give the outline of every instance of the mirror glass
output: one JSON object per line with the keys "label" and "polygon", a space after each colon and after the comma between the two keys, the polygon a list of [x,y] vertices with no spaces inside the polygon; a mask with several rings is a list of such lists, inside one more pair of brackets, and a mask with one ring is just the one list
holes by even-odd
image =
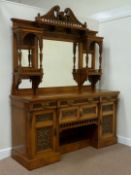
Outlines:
{"label": "mirror glass", "polygon": [[[92,54],[88,54],[88,68],[92,68]],[[86,67],[86,63],[87,65],[86,60],[86,54],[84,52],[83,57],[83,67]]]}
{"label": "mirror glass", "polygon": [[21,62],[21,66],[24,67],[28,67],[29,66],[28,59],[28,50],[26,49],[22,49],[21,52],[21,58],[22,56]]}
{"label": "mirror glass", "polygon": [[[61,86],[65,86],[76,85],[76,83],[73,79],[72,73],[73,63],[73,43],[71,42],[56,41],[48,40],[44,40],[43,43],[43,62],[44,74],[42,84],[41,82],[40,87],[48,87]],[[77,58],[77,53],[76,56]]]}
{"label": "mirror glass", "polygon": [[95,55],[96,65],[95,65],[97,70],[98,68],[99,70],[99,45],[97,44],[95,44],[95,52],[96,50]]}

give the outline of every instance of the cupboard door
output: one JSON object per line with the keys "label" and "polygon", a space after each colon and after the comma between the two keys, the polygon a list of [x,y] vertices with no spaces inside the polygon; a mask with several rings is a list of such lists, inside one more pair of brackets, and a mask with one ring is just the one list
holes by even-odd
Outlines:
{"label": "cupboard door", "polygon": [[55,110],[44,110],[46,111],[36,112],[34,113],[35,121],[35,130],[34,128],[35,136],[35,152],[38,153],[42,151],[55,151],[56,149],[56,139],[57,141],[56,134],[56,114]]}
{"label": "cupboard door", "polygon": [[112,137],[112,139],[115,135],[115,126],[116,114],[115,116],[116,110],[115,104],[116,103],[112,102],[107,103],[109,102],[105,103],[102,103],[101,108],[100,114],[101,112],[100,119],[100,138],[103,139],[107,139]]}

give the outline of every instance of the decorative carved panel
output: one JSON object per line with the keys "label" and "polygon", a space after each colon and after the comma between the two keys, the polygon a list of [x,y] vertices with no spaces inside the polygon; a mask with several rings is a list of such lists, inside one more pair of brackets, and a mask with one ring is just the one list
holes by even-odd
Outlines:
{"label": "decorative carved panel", "polygon": [[53,136],[53,128],[51,127],[43,127],[45,128],[40,128],[36,130],[36,140],[37,144],[36,145],[37,151],[40,151],[48,149],[53,147],[53,138],[52,140]]}
{"label": "decorative carved panel", "polygon": [[60,7],[57,5],[52,8],[51,9],[48,13],[42,16],[41,17],[39,13],[37,17],[36,18],[36,22],[38,26],[44,26],[45,24],[58,26],[70,28],[72,28],[86,30],[86,23],[84,24],[81,23],[75,16],[73,12],[70,8],[66,8],[64,11],[60,11]]}
{"label": "decorative carved panel", "polygon": [[102,132],[103,136],[105,134],[111,134],[113,131],[113,115],[105,115],[104,117],[103,115],[102,128]]}

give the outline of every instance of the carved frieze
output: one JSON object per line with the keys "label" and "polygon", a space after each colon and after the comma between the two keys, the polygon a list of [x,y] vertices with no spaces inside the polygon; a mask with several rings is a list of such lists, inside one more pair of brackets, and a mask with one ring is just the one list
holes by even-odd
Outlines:
{"label": "carved frieze", "polygon": [[37,22],[38,26],[41,26],[45,24],[58,26],[62,26],[64,27],[77,29],[86,30],[86,23],[82,24],[75,16],[73,12],[70,8],[66,8],[64,11],[60,11],[60,7],[57,5],[52,8],[51,9],[48,13],[42,16],[41,17],[39,13],[37,17],[36,18],[36,24]]}

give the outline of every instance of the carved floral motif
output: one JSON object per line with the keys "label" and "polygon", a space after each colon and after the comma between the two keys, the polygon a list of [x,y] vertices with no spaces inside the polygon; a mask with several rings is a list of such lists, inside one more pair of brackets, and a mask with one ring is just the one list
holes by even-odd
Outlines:
{"label": "carved floral motif", "polygon": [[37,17],[36,16],[36,21],[39,26],[43,25],[44,24],[48,24],[61,26],[74,28],[79,29],[79,28],[82,29],[86,29],[86,23],[82,24],[76,17],[73,12],[70,8],[66,8],[64,11],[60,11],[60,7],[57,5],[52,8],[51,9],[48,13],[42,16],[41,17],[39,13]]}

